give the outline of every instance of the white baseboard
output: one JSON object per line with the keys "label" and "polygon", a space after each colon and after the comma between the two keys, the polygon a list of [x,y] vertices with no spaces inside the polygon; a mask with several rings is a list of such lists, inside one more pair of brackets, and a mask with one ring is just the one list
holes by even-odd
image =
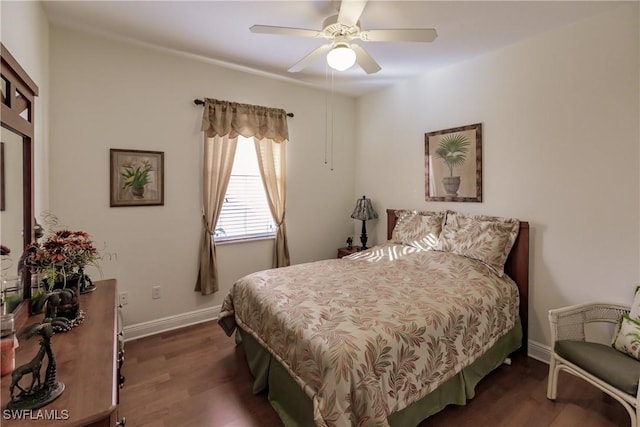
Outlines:
{"label": "white baseboard", "polygon": [[222,306],[218,305],[213,307],[189,312],[127,326],[123,327],[124,341],[128,341],[192,325],[217,319]]}
{"label": "white baseboard", "polygon": [[543,344],[530,340],[528,342],[528,356],[539,361],[543,362],[548,364],[550,360],[550,348]]}

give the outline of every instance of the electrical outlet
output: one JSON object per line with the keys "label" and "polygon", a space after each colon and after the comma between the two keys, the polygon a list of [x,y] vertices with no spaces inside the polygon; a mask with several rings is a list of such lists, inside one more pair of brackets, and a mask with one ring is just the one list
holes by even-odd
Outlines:
{"label": "electrical outlet", "polygon": [[153,286],[152,289],[152,298],[154,299],[158,299],[161,297],[160,290],[160,286]]}
{"label": "electrical outlet", "polygon": [[123,306],[128,304],[128,292],[121,292],[119,295],[119,304]]}

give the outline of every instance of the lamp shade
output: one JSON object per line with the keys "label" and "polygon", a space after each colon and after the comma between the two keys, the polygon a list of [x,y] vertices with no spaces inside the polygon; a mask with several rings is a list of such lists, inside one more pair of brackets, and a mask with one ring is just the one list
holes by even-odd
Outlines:
{"label": "lamp shade", "polygon": [[366,196],[361,197],[363,198],[357,200],[355,208],[352,214],[351,213],[351,218],[364,221],[373,219],[378,218],[378,215],[375,210],[374,210],[370,199],[366,198]]}
{"label": "lamp shade", "polygon": [[329,51],[327,55],[327,62],[330,67],[336,70],[341,71],[346,70],[354,65],[356,60],[356,54],[347,44],[338,45]]}

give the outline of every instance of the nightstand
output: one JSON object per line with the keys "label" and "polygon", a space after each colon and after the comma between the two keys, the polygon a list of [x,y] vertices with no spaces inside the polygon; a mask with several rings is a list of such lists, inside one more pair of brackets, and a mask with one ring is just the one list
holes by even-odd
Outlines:
{"label": "nightstand", "polygon": [[342,257],[350,255],[357,252],[361,250],[361,246],[352,246],[350,249],[346,247],[339,248],[338,251],[337,258],[342,258]]}

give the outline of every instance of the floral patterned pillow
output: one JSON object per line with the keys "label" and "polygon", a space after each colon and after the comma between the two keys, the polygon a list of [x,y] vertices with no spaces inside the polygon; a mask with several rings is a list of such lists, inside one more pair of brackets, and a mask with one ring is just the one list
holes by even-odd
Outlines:
{"label": "floral patterned pillow", "polygon": [[517,237],[519,230],[519,221],[515,219],[493,217],[482,215],[470,215],[449,211],[447,213],[440,240],[441,250],[454,253],[481,261],[492,269],[501,277],[504,273],[504,264]]}
{"label": "floral patterned pillow", "polygon": [[627,354],[636,359],[640,360],[640,321],[635,319],[631,318],[629,314],[625,314],[621,316],[611,345],[616,349]]}
{"label": "floral patterned pillow", "polygon": [[635,290],[634,295],[634,300],[631,306],[630,314],[629,314],[631,318],[640,321],[640,285],[638,285]]}
{"label": "floral patterned pillow", "polygon": [[396,211],[397,221],[392,233],[391,241],[394,243],[408,245],[419,249],[430,250],[437,248],[444,218],[446,212],[434,212],[418,211],[400,210]]}

